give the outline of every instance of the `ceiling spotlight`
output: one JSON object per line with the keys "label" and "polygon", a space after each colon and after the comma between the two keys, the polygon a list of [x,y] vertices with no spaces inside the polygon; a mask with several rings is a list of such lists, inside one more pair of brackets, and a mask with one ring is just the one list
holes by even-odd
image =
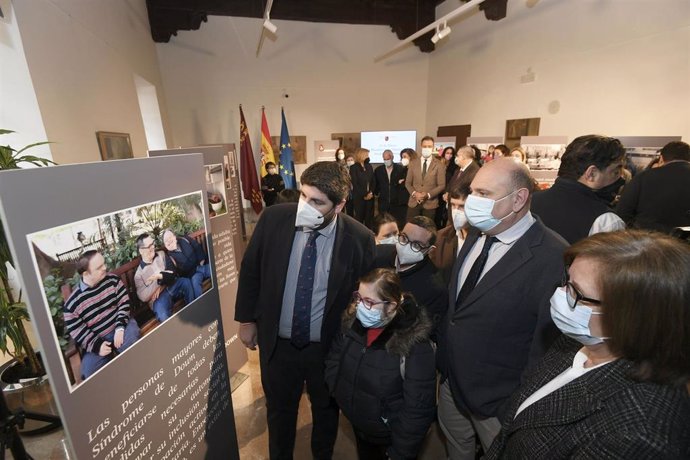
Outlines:
{"label": "ceiling spotlight", "polygon": [[432,36],[431,40],[433,44],[435,44],[450,34],[451,30],[452,29],[446,25],[448,24],[444,22],[443,24],[443,28],[441,28],[441,24],[437,25],[436,29],[436,33]]}
{"label": "ceiling spotlight", "polygon": [[264,28],[271,33],[275,35],[277,31],[277,26],[270,21],[270,18],[266,18],[263,24],[263,28]]}

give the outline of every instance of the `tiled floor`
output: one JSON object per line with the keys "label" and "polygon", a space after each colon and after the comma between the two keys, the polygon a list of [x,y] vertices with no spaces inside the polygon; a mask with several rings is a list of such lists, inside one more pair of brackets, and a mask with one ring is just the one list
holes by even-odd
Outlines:
{"label": "tiled floor", "polygon": [[[258,360],[258,352],[249,351],[249,362],[239,371],[250,376],[234,390],[232,396],[235,413],[235,421],[241,460],[261,460],[268,459],[268,438],[267,434],[265,400],[261,385]],[[62,429],[50,434],[34,437],[23,437],[27,451],[37,460],[62,460],[67,459],[61,440],[64,435]],[[301,399],[294,456],[295,460],[310,459],[310,445],[311,417],[308,398],[305,393]],[[356,459],[354,437],[350,423],[341,415],[338,437],[335,445],[334,460],[349,460]],[[440,460],[446,457],[438,428],[435,424],[427,438],[421,454],[419,458],[423,460]]]}
{"label": "tiled floor", "polygon": [[[258,352],[249,351],[249,362],[240,370],[250,377],[234,391],[232,396],[235,413],[236,427],[240,452],[240,460],[259,460],[268,459],[268,437],[266,423],[266,415],[265,402],[260,380],[258,357]],[[308,398],[304,393],[300,405],[294,458],[298,460],[311,458],[310,445],[311,417]],[[334,451],[334,460],[356,459],[356,454],[354,437],[350,423],[341,414],[338,436]],[[446,458],[445,452],[438,428],[435,423],[427,438],[419,458],[423,460],[438,460]]]}

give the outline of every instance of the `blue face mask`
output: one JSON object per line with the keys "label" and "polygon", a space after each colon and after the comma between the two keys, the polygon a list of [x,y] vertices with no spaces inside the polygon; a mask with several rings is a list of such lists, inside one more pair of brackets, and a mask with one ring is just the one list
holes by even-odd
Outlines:
{"label": "blue face mask", "polygon": [[365,328],[380,328],[389,323],[392,317],[384,317],[382,309],[375,309],[377,308],[368,309],[362,302],[358,302],[356,309],[356,317]]}
{"label": "blue face mask", "polygon": [[507,215],[499,219],[491,214],[496,203],[514,194],[516,190],[502,198],[495,200],[489,198],[473,195],[469,195],[466,200],[465,207],[465,212],[467,219],[472,226],[484,232],[491,230],[514,212],[512,211]]}
{"label": "blue face mask", "polygon": [[[568,300],[568,296],[564,288],[560,287],[556,289],[550,300],[551,306],[551,316],[554,322],[561,332],[567,336],[576,340],[584,345],[596,345],[601,343],[609,337],[597,337],[592,335],[589,326],[590,319],[592,315],[601,315],[601,312],[594,312],[591,308],[584,305],[576,304],[574,309],[570,307]],[[575,303],[572,298],[570,303]]]}

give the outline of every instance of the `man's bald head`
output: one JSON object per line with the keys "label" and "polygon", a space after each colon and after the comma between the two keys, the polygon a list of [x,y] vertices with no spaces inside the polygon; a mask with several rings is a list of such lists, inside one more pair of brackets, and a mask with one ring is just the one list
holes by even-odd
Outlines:
{"label": "man's bald head", "polygon": [[[527,167],[523,164],[515,162],[512,158],[498,158],[484,165],[477,173],[471,183],[472,195],[493,200],[494,204],[491,213],[493,217],[502,220],[499,224],[485,233],[492,235],[496,235],[511,227],[529,211],[529,204],[533,187],[533,181]],[[470,203],[469,198],[466,204],[466,210]]]}
{"label": "man's bald head", "polygon": [[533,192],[534,182],[530,172],[526,165],[516,162],[510,158],[502,157],[487,163],[477,172],[477,176],[482,175],[492,180],[503,188],[506,194],[522,188],[527,189],[530,194]]}

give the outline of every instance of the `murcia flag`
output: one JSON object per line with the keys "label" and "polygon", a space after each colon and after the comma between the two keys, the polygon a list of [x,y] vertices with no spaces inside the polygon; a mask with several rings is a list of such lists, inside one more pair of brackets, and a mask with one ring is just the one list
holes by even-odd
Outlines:
{"label": "murcia flag", "polygon": [[241,179],[243,195],[245,199],[251,202],[252,207],[257,214],[260,213],[263,207],[259,181],[258,178],[250,139],[241,104],[240,107],[240,114],[241,118],[240,127],[240,157]]}

